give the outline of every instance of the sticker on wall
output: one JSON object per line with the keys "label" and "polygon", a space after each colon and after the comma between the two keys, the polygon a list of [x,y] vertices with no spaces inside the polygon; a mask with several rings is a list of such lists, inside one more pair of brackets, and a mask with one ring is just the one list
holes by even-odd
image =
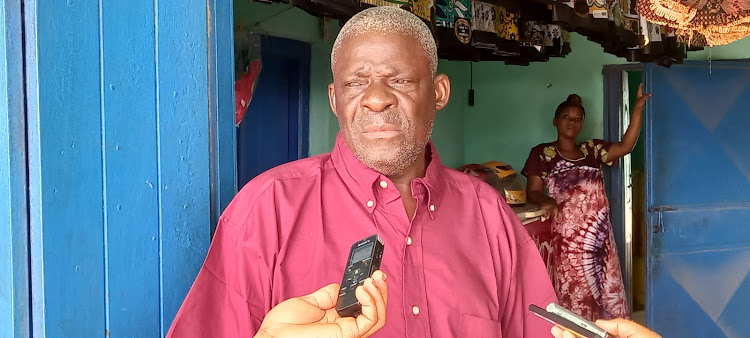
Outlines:
{"label": "sticker on wall", "polygon": [[471,25],[468,20],[463,18],[458,18],[455,23],[455,33],[456,37],[460,42],[464,44],[468,44],[471,40]]}

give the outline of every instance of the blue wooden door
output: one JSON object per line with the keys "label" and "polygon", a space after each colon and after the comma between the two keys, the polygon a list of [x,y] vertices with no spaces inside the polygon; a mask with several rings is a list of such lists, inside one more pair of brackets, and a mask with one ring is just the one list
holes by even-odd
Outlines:
{"label": "blue wooden door", "polygon": [[666,337],[750,337],[750,308],[747,303],[750,296],[750,147],[750,63],[734,62],[715,62],[711,65],[701,62],[673,66],[669,69],[648,64],[644,73],[647,90],[653,93],[646,110],[646,140],[647,202],[649,233],[647,268],[647,323]]}
{"label": "blue wooden door", "polygon": [[241,187],[255,176],[275,166],[307,156],[308,150],[308,131],[310,52],[309,45],[293,40],[263,36],[261,43],[261,55],[262,68],[251,103],[246,114],[237,131],[237,174],[238,186]]}
{"label": "blue wooden door", "polygon": [[28,127],[29,208],[32,333],[34,337],[163,337],[205,258],[210,239],[209,74],[218,72],[209,66],[209,49],[209,2],[197,0],[113,1],[43,1],[23,0]]}

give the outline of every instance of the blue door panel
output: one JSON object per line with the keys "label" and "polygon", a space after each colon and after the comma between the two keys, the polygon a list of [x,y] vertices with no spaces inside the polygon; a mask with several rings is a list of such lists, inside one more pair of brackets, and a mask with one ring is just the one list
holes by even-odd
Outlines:
{"label": "blue door panel", "polygon": [[274,57],[272,53],[263,53],[263,59],[262,70],[253,97],[246,114],[238,129],[238,186],[242,186],[253,177],[266,170],[289,161],[287,150],[290,142],[296,143],[296,139],[290,140],[289,123],[290,108],[289,104],[290,80],[290,61]]}
{"label": "blue door panel", "polygon": [[745,306],[750,282],[750,162],[747,149],[750,139],[747,129],[750,123],[750,64],[739,62],[715,62],[711,64],[695,62],[666,68],[647,64],[644,75],[647,90],[653,94],[646,107],[646,187],[649,230],[647,258],[647,323],[666,337],[690,336],[705,337],[741,337],[750,332],[750,310]]}
{"label": "blue door panel", "polygon": [[106,276],[105,286],[108,296],[105,300],[108,312],[108,333],[114,336],[160,335],[159,321],[142,318],[159,318],[159,288],[159,233],[157,143],[157,134],[155,97],[156,91],[156,69],[152,59],[155,54],[155,44],[146,44],[141,41],[155,41],[154,10],[153,2],[102,2],[101,25],[103,92],[102,128],[104,181],[106,192],[104,199],[105,259],[102,263]]}
{"label": "blue door panel", "polygon": [[654,327],[666,337],[692,336],[697,337],[714,337],[731,336],[730,332],[747,332],[748,328],[746,320],[720,321],[720,318],[740,314],[747,316],[747,309],[729,306],[729,302],[742,296],[739,287],[749,282],[748,273],[750,269],[750,248],[727,250],[713,250],[676,254],[667,254],[651,261],[656,271],[653,282],[654,292],[649,294],[650,300],[659,304],[659,310],[649,314],[654,322]]}
{"label": "blue door panel", "polygon": [[[681,78],[688,72],[675,68],[674,72],[659,70],[665,77],[661,85],[652,84],[654,95],[651,101],[649,117],[654,125],[654,142],[665,142],[656,145],[661,152],[654,155],[652,166],[661,173],[669,173],[654,182],[654,203],[658,205],[730,202],[736,200],[750,200],[750,182],[746,179],[723,179],[731,177],[750,177],[750,171],[745,175],[738,164],[747,162],[750,169],[750,159],[738,154],[747,143],[749,133],[738,133],[735,127],[744,125],[748,127],[748,105],[739,97],[750,97],[750,69],[713,69],[710,80],[705,78],[708,74],[707,69],[693,72],[698,73],[693,81]],[[732,87],[728,97],[722,96],[723,90],[717,83],[725,83],[742,86],[738,88]],[[680,75],[679,81],[674,80],[675,74]],[[722,116],[721,120],[716,121],[715,115]],[[702,113],[704,109],[712,109],[706,113]],[[743,79],[738,84],[735,78]],[[713,88],[705,83],[714,83]],[[729,104],[724,100],[735,100]],[[689,96],[681,91],[690,92]],[[691,97],[690,102],[684,97]],[[700,87],[696,90],[693,85]]]}
{"label": "blue door panel", "polygon": [[25,5],[29,180],[30,258],[33,335],[56,337],[131,336],[164,336],[205,258],[210,238],[209,97],[208,84],[208,3],[199,0],[142,2],[38,2],[26,0]]}
{"label": "blue door panel", "polygon": [[[721,337],[724,335],[719,327],[713,323],[711,319],[692,298],[690,294],[683,289],[672,277],[669,273],[654,272],[654,276],[648,278],[653,281],[653,285],[663,290],[671,290],[667,293],[648,294],[649,299],[660,304],[658,312],[647,311],[648,326],[655,329],[664,337]],[[702,323],[696,326],[695,323]]]}
{"label": "blue door panel", "polygon": [[[158,132],[159,196],[160,266],[160,298],[162,336],[166,333],[183,300],[194,280],[206,256],[210,242],[209,134],[208,91],[208,77],[207,2],[198,0],[157,0],[155,21],[157,33],[156,42],[157,95],[156,100]],[[232,20],[228,18],[217,18],[217,20]]]}
{"label": "blue door panel", "polygon": [[750,278],[745,278],[734,293],[734,297],[732,297],[723,312],[717,320],[717,323],[726,331],[728,336],[737,337],[750,337],[750,326],[746,325],[736,325],[736,323],[744,323],[748,321],[747,308],[750,297]]}
{"label": "blue door panel", "polygon": [[[683,210],[667,211],[662,213],[661,226],[661,232],[652,237],[656,244],[649,253],[654,254],[668,254],[700,251],[730,249],[750,244],[750,203],[739,203],[737,204],[725,204],[719,209],[714,205],[691,205],[689,210],[687,206],[676,206]],[[724,227],[728,230],[731,229],[731,234],[724,231],[717,231],[717,227]],[[656,214],[657,219],[653,219],[652,224],[660,223]]]}
{"label": "blue door panel", "polygon": [[32,254],[32,284],[41,289],[35,293],[33,319],[35,332],[45,332],[50,336],[76,336],[80,337],[101,336],[105,334],[105,271],[102,265],[105,261],[103,199],[102,139],[99,19],[99,5],[94,2],[49,2],[37,7],[38,37],[38,114],[29,113],[30,176],[32,245],[36,245]]}
{"label": "blue door panel", "polygon": [[271,168],[307,156],[308,132],[308,111],[310,52],[309,45],[296,41],[272,37],[263,37],[261,41],[262,68],[253,97],[246,114],[237,131],[237,179],[239,188],[244,186],[250,179]]}

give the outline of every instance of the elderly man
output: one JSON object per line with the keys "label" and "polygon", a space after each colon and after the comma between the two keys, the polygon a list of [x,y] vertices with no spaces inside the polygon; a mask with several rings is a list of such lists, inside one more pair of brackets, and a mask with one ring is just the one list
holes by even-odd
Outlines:
{"label": "elderly man", "polygon": [[[446,75],[436,75],[437,57],[436,44],[427,26],[413,14],[397,8],[379,7],[362,11],[344,25],[333,47],[331,61],[334,83],[329,86],[330,105],[339,122],[341,131],[332,152],[282,165],[257,176],[242,189],[222,216],[207,259],[171,327],[170,336],[269,336],[281,335],[366,336],[376,333],[383,336],[488,336],[529,337],[550,336],[550,327],[527,311],[529,304],[545,305],[556,300],[546,269],[534,244],[508,205],[491,187],[477,179],[443,166],[433,145],[429,140],[436,112],[447,105],[451,85]],[[363,306],[362,315],[356,318],[339,318],[334,309],[340,283],[350,246],[358,240],[375,233],[386,243],[381,269],[355,293]]]}

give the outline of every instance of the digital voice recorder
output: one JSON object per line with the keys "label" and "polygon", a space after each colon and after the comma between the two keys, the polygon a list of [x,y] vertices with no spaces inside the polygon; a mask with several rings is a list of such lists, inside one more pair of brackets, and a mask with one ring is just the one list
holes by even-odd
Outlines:
{"label": "digital voice recorder", "polygon": [[345,317],[355,317],[361,314],[361,306],[355,295],[356,288],[364,283],[365,279],[372,276],[373,273],[380,268],[382,257],[384,250],[384,244],[378,235],[372,235],[353,244],[350,250],[342,281],[336,309],[340,316]]}

